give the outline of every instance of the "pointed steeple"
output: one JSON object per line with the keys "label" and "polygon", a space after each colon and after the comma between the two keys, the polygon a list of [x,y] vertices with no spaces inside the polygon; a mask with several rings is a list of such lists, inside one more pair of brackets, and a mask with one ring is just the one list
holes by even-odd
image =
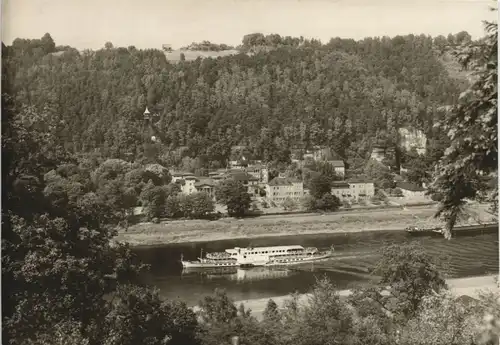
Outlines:
{"label": "pointed steeple", "polygon": [[147,105],[146,108],[143,114],[144,119],[149,121],[151,117],[150,114],[151,116],[150,110],[149,112]]}

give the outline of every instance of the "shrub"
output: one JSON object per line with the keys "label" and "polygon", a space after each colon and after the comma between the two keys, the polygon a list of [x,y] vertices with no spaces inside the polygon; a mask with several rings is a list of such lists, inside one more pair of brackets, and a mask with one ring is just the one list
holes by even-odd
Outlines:
{"label": "shrub", "polygon": [[284,200],[283,205],[284,210],[293,210],[297,208],[298,206],[296,202],[291,198],[288,197]]}
{"label": "shrub", "polygon": [[215,211],[215,204],[211,196],[204,192],[199,192],[192,194],[187,197],[191,204],[191,212],[190,216],[194,218],[201,218]]}
{"label": "shrub", "polygon": [[311,196],[309,195],[307,195],[303,197],[301,202],[303,207],[307,210],[310,211],[315,210],[316,207],[315,203],[315,199]]}
{"label": "shrub", "polygon": [[393,191],[393,195],[396,197],[403,197],[403,193],[401,189],[397,187],[398,188],[394,188]]}
{"label": "shrub", "polygon": [[351,207],[351,203],[349,201],[345,200],[344,201],[343,199],[342,204],[345,209],[350,209]]}
{"label": "shrub", "polygon": [[322,198],[315,200],[315,209],[319,210],[328,211],[334,211],[338,210],[341,204],[339,198],[329,193],[325,194],[324,194]]}

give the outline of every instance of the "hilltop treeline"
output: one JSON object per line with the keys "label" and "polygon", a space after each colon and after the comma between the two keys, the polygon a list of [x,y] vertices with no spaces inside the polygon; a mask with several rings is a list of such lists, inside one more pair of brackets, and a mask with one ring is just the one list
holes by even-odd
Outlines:
{"label": "hilltop treeline", "polygon": [[[273,35],[252,34],[244,37],[242,47],[273,46],[274,50],[170,64],[161,50],[138,50],[133,47],[115,48],[109,43],[102,50],[81,52],[69,47],[58,47],[48,34],[40,40],[16,39],[12,45],[3,49],[8,88],[17,108],[29,106],[37,112],[44,112],[51,120],[61,144],[71,152],[99,152],[102,156],[136,160],[146,155],[153,160],[177,164],[183,155],[175,155],[177,148],[184,148],[183,156],[202,157],[205,165],[225,165],[232,145],[246,145],[253,156],[268,161],[288,161],[290,148],[323,145],[330,147],[343,158],[365,157],[373,142],[392,144],[397,141],[397,127],[410,126],[421,130],[433,138],[432,126],[440,116],[439,108],[452,103],[457,99],[461,86],[459,81],[450,77],[444,65],[440,62],[439,53],[446,45],[471,40],[465,32],[446,38],[413,35],[365,39],[358,41],[336,38],[325,44],[314,40],[295,39]],[[153,133],[144,125],[143,114],[146,105],[160,114]],[[152,134],[156,136],[157,142],[149,142]]]}
{"label": "hilltop treeline", "polygon": [[221,51],[234,49],[234,47],[224,44],[219,44],[210,42],[210,41],[205,40],[203,41],[198,43],[194,42],[191,44],[187,46],[181,48],[181,50],[206,51]]}

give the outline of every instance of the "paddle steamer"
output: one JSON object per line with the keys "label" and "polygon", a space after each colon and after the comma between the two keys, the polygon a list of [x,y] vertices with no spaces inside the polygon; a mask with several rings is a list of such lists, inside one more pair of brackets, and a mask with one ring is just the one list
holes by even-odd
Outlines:
{"label": "paddle steamer", "polygon": [[186,268],[195,268],[234,267],[274,266],[286,265],[290,265],[323,260],[332,256],[334,250],[332,246],[329,251],[321,252],[315,247],[305,248],[299,245],[291,245],[289,246],[255,247],[242,248],[238,247],[230,249],[226,249],[225,252],[208,253],[204,259],[202,254],[196,261],[185,261],[181,258],[182,265]]}

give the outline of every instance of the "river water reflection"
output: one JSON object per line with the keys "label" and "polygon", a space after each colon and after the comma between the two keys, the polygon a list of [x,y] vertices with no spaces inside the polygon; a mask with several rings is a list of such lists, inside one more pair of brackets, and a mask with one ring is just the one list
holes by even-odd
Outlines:
{"label": "river water reflection", "polygon": [[[168,245],[160,247],[146,248],[138,248],[134,250],[143,262],[151,265],[151,270],[143,277],[146,283],[159,289],[161,295],[167,298],[180,298],[192,307],[206,295],[212,293],[215,288],[224,288],[234,300],[262,298],[288,294],[295,291],[307,292],[317,279],[326,275],[341,289],[346,289],[353,285],[367,282],[373,278],[369,273],[369,269],[377,262],[379,250],[386,244],[418,241],[422,243],[429,253],[442,259],[445,270],[450,277],[462,277],[498,273],[498,229],[492,233],[476,234],[464,233],[449,241],[439,237],[429,237],[413,238],[401,231],[382,231],[365,233],[287,236],[279,238],[263,238],[247,240],[231,240],[212,242]],[[335,246],[336,256],[330,260],[316,263],[310,263],[282,268],[266,268],[240,269],[234,268],[203,270],[183,270],[179,262],[181,254],[187,259],[196,259],[201,251],[206,252],[220,251],[237,246],[244,247],[249,245],[258,246],[290,245],[316,246],[320,250]]]}

